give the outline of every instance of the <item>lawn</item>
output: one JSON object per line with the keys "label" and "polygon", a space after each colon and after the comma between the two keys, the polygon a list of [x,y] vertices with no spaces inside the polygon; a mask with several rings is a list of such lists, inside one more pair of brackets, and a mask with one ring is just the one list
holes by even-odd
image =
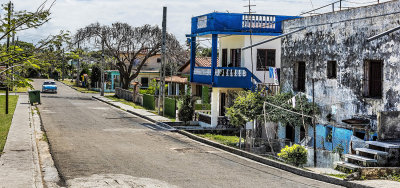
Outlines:
{"label": "lawn", "polygon": [[[16,92],[21,93],[26,92],[31,88],[27,87],[15,87],[15,91]],[[1,89],[0,92],[0,93],[4,93],[7,91],[5,89]],[[14,92],[14,91],[9,91],[9,93],[10,93]]]}
{"label": "lawn", "polygon": [[5,112],[5,96],[3,95],[1,96],[0,97],[0,154],[1,154],[4,148],[9,130],[12,120],[14,112],[18,99],[18,95],[10,95],[9,98],[9,114],[6,115]]}
{"label": "lawn", "polygon": [[[215,141],[222,144],[234,147],[237,147],[237,143],[239,143],[240,138],[236,136],[229,136],[214,134],[207,133],[205,134],[195,134],[198,136],[211,140]],[[242,141],[243,143],[243,138]]]}

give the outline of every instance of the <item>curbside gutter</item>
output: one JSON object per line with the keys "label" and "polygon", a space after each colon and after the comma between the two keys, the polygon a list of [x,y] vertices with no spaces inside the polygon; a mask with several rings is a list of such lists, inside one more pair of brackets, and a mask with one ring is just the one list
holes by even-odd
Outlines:
{"label": "curbside gutter", "polygon": [[[165,123],[161,122],[159,122],[149,117],[130,110],[126,110],[126,112],[127,112],[140,117],[149,121],[156,124],[156,125],[160,126],[165,129],[174,132],[178,130],[174,128]],[[117,108],[121,109],[121,107],[115,104],[108,101],[106,101],[102,99],[101,98],[96,96],[92,96],[92,98],[93,98],[100,101],[110,105]]]}
{"label": "curbside gutter", "polygon": [[[166,126],[171,128],[171,131],[177,132],[192,139],[203,143],[243,157],[256,161],[260,163],[280,169],[305,177],[325,182],[346,187],[357,188],[371,188],[367,186],[348,181],[345,181],[341,179],[316,173],[299,168],[277,161],[272,160],[246,151],[241,150],[221,144],[201,137],[195,135],[183,130],[178,130],[164,123],[155,120],[147,116],[128,110],[126,111],[156,124],[161,125],[165,124]],[[121,108],[117,105],[105,100],[95,96],[91,97],[95,99],[110,105],[117,108]]]}
{"label": "curbside gutter", "polygon": [[317,180],[329,183],[346,187],[357,188],[369,188],[371,187],[359,184],[353,182],[345,181],[341,179],[316,173],[299,168],[277,161],[272,160],[246,151],[241,150],[228,146],[206,139],[195,135],[183,130],[178,130],[177,132],[188,137],[192,139],[203,143],[223,150],[258,162],[270,166],[290,172],[298,175]]}

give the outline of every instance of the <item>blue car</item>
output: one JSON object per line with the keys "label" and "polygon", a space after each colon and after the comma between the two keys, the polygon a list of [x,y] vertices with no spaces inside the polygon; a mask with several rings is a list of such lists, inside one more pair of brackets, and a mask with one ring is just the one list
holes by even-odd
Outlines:
{"label": "blue car", "polygon": [[47,92],[52,93],[57,93],[57,86],[55,82],[53,81],[45,81],[42,86],[42,91],[43,93]]}

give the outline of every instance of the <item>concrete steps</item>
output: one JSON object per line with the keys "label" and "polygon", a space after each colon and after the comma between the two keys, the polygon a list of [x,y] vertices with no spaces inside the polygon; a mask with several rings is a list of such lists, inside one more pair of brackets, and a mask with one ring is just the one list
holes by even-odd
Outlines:
{"label": "concrete steps", "polygon": [[374,155],[381,155],[385,156],[389,154],[388,153],[383,151],[376,150],[367,148],[356,148],[355,150],[359,156],[362,153],[366,153]]}
{"label": "concrete steps", "polygon": [[345,159],[345,163],[346,162],[358,165],[364,167],[368,167],[377,166],[377,160],[372,158],[365,157],[363,156],[350,154],[346,154],[345,156],[344,154]]}
{"label": "concrete steps", "polygon": [[400,149],[400,143],[383,142],[375,141],[367,141],[365,142],[369,145],[380,147],[382,148],[393,149]]}
{"label": "concrete steps", "polygon": [[361,166],[354,164],[341,161],[334,163],[334,169],[335,169],[342,172],[346,173],[350,173],[358,171],[361,167],[362,168]]}

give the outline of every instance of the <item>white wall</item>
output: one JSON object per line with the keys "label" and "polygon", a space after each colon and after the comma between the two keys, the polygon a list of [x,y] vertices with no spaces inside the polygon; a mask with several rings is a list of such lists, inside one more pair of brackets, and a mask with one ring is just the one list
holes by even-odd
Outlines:
{"label": "white wall", "polygon": [[[218,123],[218,117],[220,113],[220,94],[222,93],[226,93],[228,97],[228,92],[231,91],[240,91],[244,89],[238,88],[217,88],[213,87],[212,89],[211,98],[211,125],[212,127],[216,127]],[[227,100],[226,102],[228,102]]]}
{"label": "white wall", "polygon": [[[253,57],[253,72],[255,76],[263,82],[268,83],[272,83],[274,82],[272,78],[269,78],[269,71],[256,71],[257,61],[257,49],[276,49],[276,68],[281,68],[281,41],[282,40],[278,39],[255,47],[254,46],[252,55]],[[222,49],[227,49],[228,53],[228,63],[231,59],[230,49],[236,49],[245,47],[250,45],[250,36],[244,35],[234,35],[232,36],[220,36],[219,41],[219,62],[220,60],[219,66],[221,66],[222,56]],[[242,59],[241,66],[247,68],[250,72],[252,71],[251,54],[251,49],[246,50],[242,51]],[[275,37],[273,36],[252,36],[252,43],[254,44]]]}

